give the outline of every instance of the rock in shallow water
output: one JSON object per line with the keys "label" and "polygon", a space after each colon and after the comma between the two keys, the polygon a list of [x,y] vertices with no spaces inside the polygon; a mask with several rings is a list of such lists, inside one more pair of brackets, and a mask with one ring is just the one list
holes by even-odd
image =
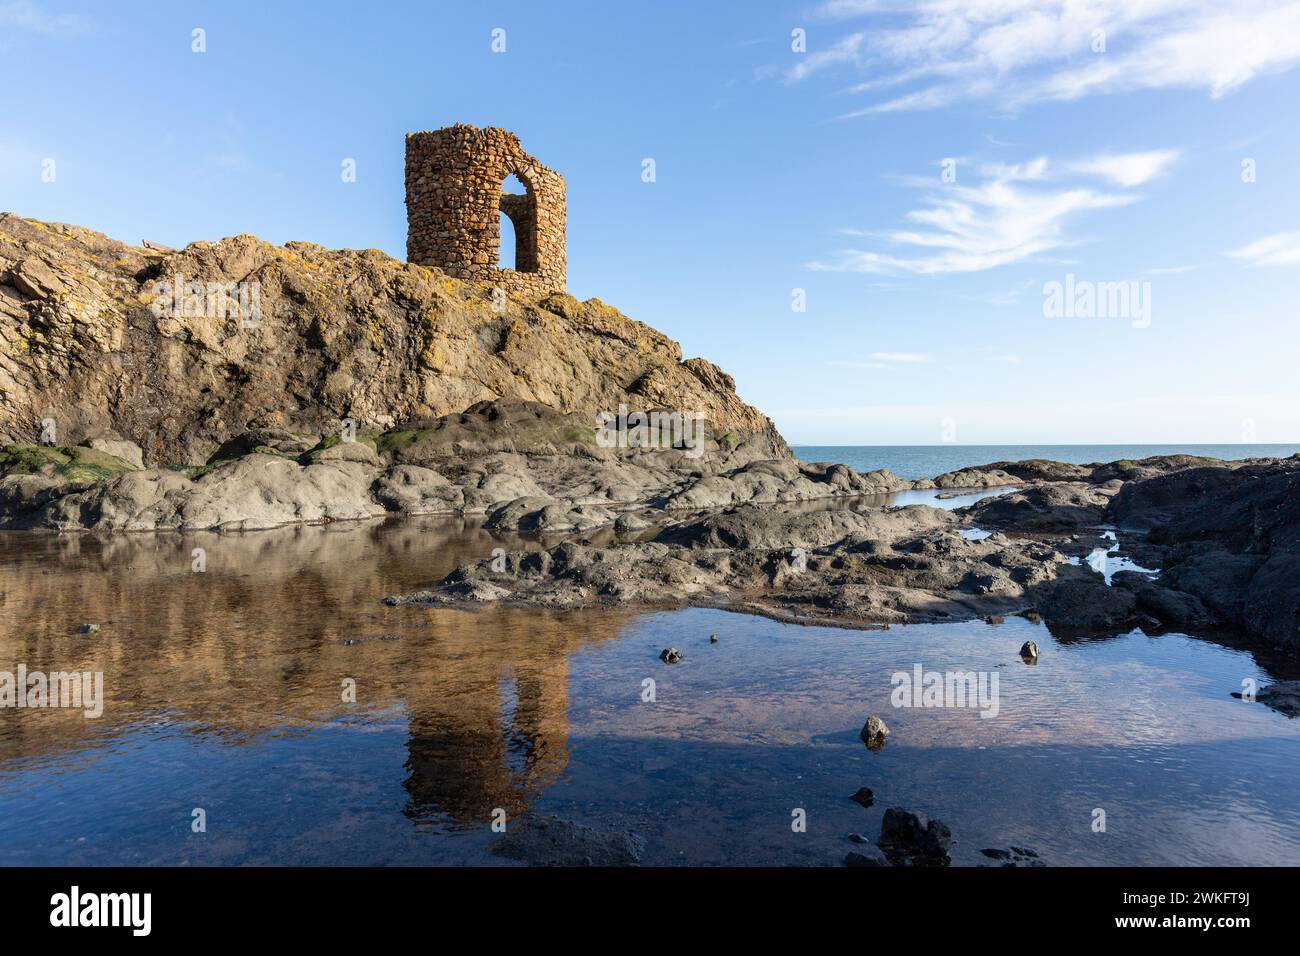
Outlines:
{"label": "rock in shallow water", "polygon": [[860,739],[872,750],[879,750],[883,747],[890,732],[883,719],[876,715],[870,715],[859,734]]}
{"label": "rock in shallow water", "polygon": [[1138,609],[1152,616],[1162,624],[1178,628],[1199,628],[1213,623],[1215,616],[1195,595],[1172,589],[1157,583],[1147,574],[1131,571],[1119,571],[1112,578],[1113,586],[1135,594]]}
{"label": "rock in shallow water", "polygon": [[998,848],[985,848],[980,851],[987,858],[998,861],[1000,865],[1010,867],[1023,866],[1040,867],[1045,865],[1039,858],[1038,852],[1029,848],[1012,846],[1006,849]]}
{"label": "rock in shallow water", "polygon": [[874,793],[870,788],[862,787],[853,794],[850,799],[864,807],[871,807],[874,803]]}
{"label": "rock in shallow water", "polygon": [[886,810],[882,823],[879,844],[893,863],[903,865],[946,866],[951,862],[948,853],[951,840],[951,833],[948,827],[940,821],[929,819],[924,813],[891,806]]}
{"label": "rock in shallow water", "polygon": [[1259,690],[1256,699],[1260,702],[1290,717],[1300,716],[1300,680],[1276,682]]}
{"label": "rock in shallow water", "polygon": [[1086,578],[1077,573],[1068,576],[1064,575],[1045,587],[1038,601],[1038,608],[1050,629],[1071,632],[1116,632],[1128,626],[1134,621],[1137,602],[1132,592],[1108,586],[1089,570]]}
{"label": "rock in shallow water", "polygon": [[604,832],[553,817],[545,817],[525,822],[516,831],[505,834],[489,846],[488,852],[533,866],[594,866],[605,867],[638,865],[644,850],[644,841],[632,832]]}
{"label": "rock in shallow water", "polygon": [[628,512],[620,513],[614,523],[614,530],[622,534],[629,534],[644,530],[652,526],[651,524],[635,514]]}
{"label": "rock in shallow water", "polygon": [[880,849],[869,844],[865,844],[860,850],[849,851],[843,861],[845,866],[853,868],[878,867],[886,867],[890,865],[889,859]]}
{"label": "rock in shallow water", "polygon": [[679,649],[670,647],[663,650],[660,655],[660,660],[667,664],[675,664],[683,661],[683,654]]}

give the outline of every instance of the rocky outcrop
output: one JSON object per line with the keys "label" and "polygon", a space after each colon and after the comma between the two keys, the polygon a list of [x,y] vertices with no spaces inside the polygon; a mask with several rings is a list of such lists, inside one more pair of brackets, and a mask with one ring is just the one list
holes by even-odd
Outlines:
{"label": "rocky outcrop", "polygon": [[1078,482],[1056,482],[1036,485],[1020,491],[983,500],[963,510],[974,524],[986,528],[1002,528],[1033,532],[1063,531],[1100,524],[1104,519],[1109,498],[1115,489],[1105,489]]}
{"label": "rocky outcrop", "polygon": [[1108,586],[1089,568],[1071,567],[1056,580],[1040,590],[1035,606],[1052,630],[1084,632],[1115,631],[1134,623],[1137,604],[1135,596],[1127,590]]}
{"label": "rocky outcrop", "polygon": [[[884,471],[861,474],[841,464],[798,462],[768,419],[738,398],[732,378],[702,358],[684,360],[676,343],[594,299],[582,303],[563,293],[508,295],[373,251],[331,251],[304,242],[275,247],[247,235],[173,250],[129,246],[85,229],[0,215],[0,528],[61,531],[250,530],[285,524],[433,514],[468,515],[495,530],[586,538],[535,550],[460,568],[404,603],[516,603],[564,608],[613,603],[724,605],[788,619],[864,626],[1039,611],[1054,629],[1103,631],[1153,623],[1184,628],[1230,625],[1274,645],[1300,646],[1300,459],[1231,462],[1177,455],[1078,466],[1040,460],[997,462],[913,482]],[[893,491],[1013,488],[957,512],[880,506]],[[1126,551],[1160,574],[1098,574],[1078,562],[1115,551],[1118,542],[1088,544],[1106,524],[1119,527]],[[664,421],[643,430],[634,413],[651,410],[700,416],[693,436]]]}
{"label": "rocky outcrop", "polygon": [[[1194,632],[1230,626],[1273,645],[1296,646],[1297,588],[1296,478],[1300,460],[1199,465],[1173,457],[1146,462],[1131,481],[1111,476],[1132,468],[1091,468],[1104,482],[1036,480],[1023,489],[950,512],[926,506],[880,507],[866,497],[850,495],[776,507],[752,502],[683,518],[660,511],[655,523],[603,541],[569,541],[540,552],[510,552],[498,561],[463,566],[423,592],[389,598],[392,603],[435,604],[479,603],[566,608],[613,604],[720,606],[798,622],[869,626],[1026,613],[1039,616],[1060,636],[1117,634],[1135,628],[1171,627]],[[537,526],[580,528],[584,512],[540,509],[527,499],[504,513],[537,516]],[[726,474],[746,485],[753,473],[786,476],[808,477],[807,468],[774,469],[760,462]],[[1123,543],[1104,527],[1119,523]],[[999,530],[973,535],[970,524]]]}
{"label": "rocky outcrop", "polygon": [[[678,344],[594,299],[582,304],[564,293],[502,298],[487,287],[368,251],[330,251],[304,242],[275,247],[247,235],[175,251],[128,246],[79,227],[37,222],[0,214],[0,444],[0,527],[57,530],[257,529],[285,523],[361,519],[387,514],[481,514],[496,529],[562,533],[612,524],[650,525],[627,508],[696,513],[750,503],[788,503],[898,491],[914,484],[883,471],[862,475],[843,465],[799,463],[768,419],[736,397],[734,379],[702,358],[683,360]],[[638,414],[663,412],[663,422],[639,429]]]}
{"label": "rocky outcrop", "polygon": [[1208,457],[1175,454],[1149,457],[1137,460],[1120,460],[1107,463],[1076,464],[1042,459],[1032,459],[1017,461],[1000,461],[965,470],[992,475],[1000,473],[1011,476],[1016,480],[1009,483],[1039,482],[1082,482],[1099,486],[1114,481],[1134,481],[1198,467],[1233,468],[1246,462],[1230,462]]}
{"label": "rocky outcrop", "polygon": [[927,485],[940,489],[977,489],[1009,486],[1022,483],[1024,480],[1000,468],[993,466],[986,466],[975,469],[965,469],[943,473],[930,481]]}
{"label": "rocky outcrop", "polygon": [[24,445],[0,447],[0,528],[118,531],[181,529],[253,530],[291,523],[365,519],[390,514],[481,515],[491,529],[563,534],[621,523],[624,530],[634,530],[734,503],[808,502],[861,495],[862,491],[909,485],[884,471],[863,475],[842,467],[807,466],[791,458],[773,459],[783,451],[766,432],[719,434],[710,424],[701,431],[695,448],[602,447],[586,417],[530,402],[490,401],[416,427],[381,432],[360,431],[348,442],[332,436],[321,439],[273,428],[257,429],[229,438],[199,467],[139,469],[137,448],[125,442],[90,442],[132,456],[131,462],[95,448]]}
{"label": "rocky outcrop", "polygon": [[1242,463],[1233,468],[1198,467],[1127,483],[1111,503],[1109,514],[1117,526],[1143,533],[1150,552],[1159,559],[1162,569],[1158,584],[1174,593],[1154,595],[1161,601],[1175,605],[1176,614],[1189,620],[1211,616],[1273,644],[1300,646],[1300,455],[1280,461]]}
{"label": "rocky outcrop", "polygon": [[568,541],[542,551],[515,551],[458,568],[428,590],[387,598],[389,604],[440,605],[482,604],[566,608],[621,604],[659,607],[716,605],[798,622],[829,622],[852,626],[959,619],[1015,611],[1032,604],[1036,590],[1070,567],[1064,554],[1044,543],[1001,536],[974,542],[956,533],[953,513],[921,505],[889,510],[850,501],[803,512],[750,505],[677,523],[648,540],[612,541],[601,544]]}
{"label": "rocky outcrop", "polygon": [[73,446],[92,438],[133,441],[142,448],[148,465],[203,465],[224,442],[253,428],[273,428],[318,438],[338,434],[343,417],[376,431],[437,419],[488,399],[536,401],[559,411],[581,413],[587,427],[598,410],[669,408],[701,413],[719,429],[758,433],[785,458],[789,453],[767,418],[737,398],[731,378],[703,359],[683,360],[678,343],[595,299],[583,303],[561,292],[537,298],[494,298],[490,284],[456,280],[437,270],[395,260],[376,250],[331,250],[301,241],[278,247],[249,236],[194,243],[175,253],[131,246],[86,229],[0,214],[0,443],[36,443],[47,418],[56,424],[58,445]]}

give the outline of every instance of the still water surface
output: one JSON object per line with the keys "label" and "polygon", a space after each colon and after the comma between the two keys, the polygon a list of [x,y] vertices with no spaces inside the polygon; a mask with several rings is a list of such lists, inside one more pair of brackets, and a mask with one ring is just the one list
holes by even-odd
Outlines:
{"label": "still water surface", "polygon": [[[1028,620],[900,627],[885,632],[799,627],[722,611],[480,612],[385,607],[382,597],[423,587],[456,564],[520,543],[447,521],[410,520],[229,535],[50,536],[0,535],[0,670],[103,670],[107,705],[98,720],[59,710],[0,710],[0,864],[488,864],[491,812],[553,814],[602,829],[635,831],[646,840],[645,864],[836,864],[850,847],[848,833],[877,834],[885,806],[922,808],[950,824],[955,864],[979,864],[983,847],[1030,846],[1050,864],[1300,864],[1300,722],[1228,696],[1248,677],[1266,683],[1269,673],[1247,652],[1177,634],[1061,644]],[[981,719],[976,708],[897,709],[890,706],[891,674],[916,666],[999,675],[999,715]],[[856,736],[868,713],[882,713],[894,732],[882,753],[868,753]],[[1024,666],[1015,652],[1030,637],[1044,649],[1038,666]],[[847,798],[862,785],[875,790],[877,805],[866,810]],[[669,643],[685,651],[685,662],[669,667],[656,658]],[[807,833],[790,830],[795,807],[807,811]],[[196,807],[206,811],[207,833],[190,829]],[[206,550],[207,571],[191,571],[196,547]],[[356,681],[357,703],[340,699],[347,678]],[[655,680],[656,702],[642,701],[645,679]],[[1097,808],[1106,812],[1106,833],[1092,832]]]}

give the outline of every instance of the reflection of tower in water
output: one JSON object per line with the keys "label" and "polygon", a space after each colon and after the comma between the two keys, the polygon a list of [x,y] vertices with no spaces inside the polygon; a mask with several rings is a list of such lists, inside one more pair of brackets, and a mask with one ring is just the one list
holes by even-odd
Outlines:
{"label": "reflection of tower in water", "polygon": [[510,820],[524,812],[545,787],[557,780],[568,762],[568,654],[561,653],[507,664],[493,656],[469,655],[446,661],[438,670],[437,687],[425,688],[419,699],[407,698],[410,716],[406,787],[410,800],[405,813],[414,820],[449,819],[452,823],[470,826],[490,823],[494,809],[503,808]]}

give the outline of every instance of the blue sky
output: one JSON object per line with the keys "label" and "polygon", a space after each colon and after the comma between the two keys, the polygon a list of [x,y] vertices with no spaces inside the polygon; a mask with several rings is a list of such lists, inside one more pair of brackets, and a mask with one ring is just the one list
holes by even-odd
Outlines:
{"label": "blue sky", "polygon": [[[1300,2],[1043,2],[1039,0],[612,3],[88,3],[0,0],[0,75],[10,93],[0,131],[0,210],[85,225],[133,243],[146,238],[174,245],[248,232],[277,243],[297,239],[404,254],[403,134],[459,122],[507,127],[569,182],[569,291],[609,302],[732,372],[743,397],[768,413],[795,444],[1300,441],[1300,192],[1299,188]],[[1046,285],[1120,283],[1149,296],[1147,314],[1045,316]],[[356,159],[356,183],[339,176],[343,159]],[[207,52],[192,53],[193,29],[205,30]],[[491,51],[493,29],[505,29],[505,53]],[[655,159],[655,182],[642,181],[643,159]],[[807,311],[794,311],[795,289],[804,289]]]}

